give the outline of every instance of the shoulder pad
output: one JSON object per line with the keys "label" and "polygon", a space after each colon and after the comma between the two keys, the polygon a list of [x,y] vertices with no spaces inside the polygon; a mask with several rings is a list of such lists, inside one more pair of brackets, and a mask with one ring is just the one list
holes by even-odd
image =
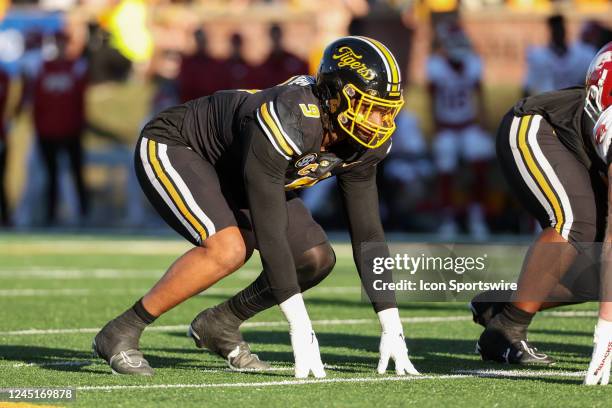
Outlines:
{"label": "shoulder pad", "polygon": [[257,121],[275,149],[288,160],[301,155],[312,146],[322,133],[322,127],[320,119],[319,102],[309,88],[287,87],[270,100],[263,103],[256,111]]}
{"label": "shoulder pad", "polygon": [[316,82],[315,78],[311,76],[305,75],[298,75],[290,78],[284,82],[278,85],[279,86],[287,85],[308,86],[314,85]]}

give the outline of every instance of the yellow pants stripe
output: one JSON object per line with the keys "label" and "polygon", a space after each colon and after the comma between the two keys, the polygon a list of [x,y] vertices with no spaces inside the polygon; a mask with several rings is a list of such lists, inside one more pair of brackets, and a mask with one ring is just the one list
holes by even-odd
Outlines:
{"label": "yellow pants stripe", "polygon": [[532,115],[521,117],[518,134],[518,146],[520,151],[527,166],[528,171],[543,193],[553,209],[556,219],[555,230],[561,234],[562,227],[564,223],[564,212],[556,195],[548,182],[536,164],[528,145],[527,138],[530,123],[533,117]]}
{"label": "yellow pants stripe", "polygon": [[200,236],[203,242],[207,237],[207,232],[204,226],[193,215],[186,205],[180,194],[177,191],[165,172],[157,157],[156,148],[157,150],[157,145],[155,141],[149,140],[148,143],[148,158],[156,175],[168,193],[172,201],[179,211],[183,216]]}

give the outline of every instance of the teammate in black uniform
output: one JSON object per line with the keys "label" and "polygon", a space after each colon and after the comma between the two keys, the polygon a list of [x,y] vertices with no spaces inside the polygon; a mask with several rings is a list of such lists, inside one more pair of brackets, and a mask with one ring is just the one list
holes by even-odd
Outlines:
{"label": "teammate in black uniform", "polygon": [[[138,349],[138,341],[143,329],[160,315],[240,268],[256,248],[260,253],[264,270],[256,281],[228,302],[197,315],[189,328],[198,348],[205,346],[227,359],[231,367],[261,369],[270,367],[253,355],[237,329],[241,322],[267,307],[278,303],[290,324],[296,377],[325,376],[317,343],[301,294],[324,279],[334,267],[335,255],[324,232],[292,190],[310,186],[327,177],[336,176],[348,218],[356,265],[383,328],[379,371],[384,372],[390,357],[395,361],[397,374],[416,373],[408,357],[401,324],[393,292],[373,294],[371,281],[373,277],[362,269],[361,242],[385,242],[379,215],[375,165],[390,151],[395,118],[403,104],[400,70],[392,54],[380,42],[364,37],[344,37],[330,44],[325,51],[316,77],[297,76],[280,85],[260,91],[250,90],[222,91],[164,111],[145,126],[136,149],[135,166],[143,190],[165,221],[195,246],[172,265],[161,280],[129,310],[107,324],[95,338],[93,348],[118,373],[150,375],[154,372]],[[383,245],[366,256],[388,256],[388,248]],[[391,282],[390,273],[376,278]]]}
{"label": "teammate in black uniform", "polygon": [[[509,363],[528,364],[550,364],[555,361],[547,355],[538,351],[527,340],[527,329],[536,312],[545,308],[597,298],[599,286],[598,256],[594,250],[593,242],[601,242],[606,234],[606,217],[609,206],[606,195],[610,170],[610,140],[603,137],[606,128],[605,117],[611,118],[609,107],[612,103],[612,78],[606,73],[612,66],[612,42],[594,58],[588,73],[585,87],[570,88],[538,95],[521,100],[504,117],[499,128],[497,140],[497,156],[511,189],[527,209],[541,224],[543,231],[532,245],[524,261],[516,292],[512,294],[511,301],[497,304],[479,301],[479,296],[472,303],[474,319],[486,327],[478,342],[477,347],[483,359]],[[612,128],[612,120],[606,127]]]}

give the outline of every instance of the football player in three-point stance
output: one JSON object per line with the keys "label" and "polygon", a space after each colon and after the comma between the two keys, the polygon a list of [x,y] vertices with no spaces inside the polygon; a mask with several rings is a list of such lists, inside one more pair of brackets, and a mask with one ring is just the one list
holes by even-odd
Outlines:
{"label": "football player in three-point stance", "polygon": [[[612,195],[612,152],[610,148],[612,136],[612,42],[601,49],[592,62],[586,77],[586,86],[565,89],[542,94],[521,100],[503,119],[498,132],[497,155],[512,190],[542,225],[543,231],[532,245],[525,259],[516,291],[509,302],[497,304],[472,300],[473,319],[486,327],[478,342],[478,348],[483,359],[522,364],[551,364],[553,359],[535,349],[527,340],[527,329],[535,312],[565,303],[596,298],[601,290],[602,301],[599,321],[596,328],[593,356],[585,382],[591,384],[609,381],[612,344],[612,307],[610,303],[611,274],[607,270],[611,267],[612,219],[610,215]],[[605,242],[601,254],[601,269],[592,267],[599,265],[595,242]],[[575,269],[582,273],[571,281],[565,280],[567,272]]]}
{"label": "football player in three-point stance", "polygon": [[[395,118],[403,104],[400,70],[390,51],[376,40],[363,37],[344,37],[330,44],[325,51],[316,78],[305,76],[295,77],[280,85],[260,91],[236,90],[219,92],[164,111],[145,126],[136,149],[135,166],[143,191],[164,220],[195,246],[174,262],[152,289],[131,308],[107,324],[94,338],[93,349],[116,373],[150,375],[154,373],[138,347],[141,332],[159,316],[240,268],[256,248],[260,253],[264,271],[252,284],[226,302],[200,313],[191,323],[189,333],[198,347],[206,347],[222,356],[233,368],[266,369],[269,365],[250,352],[239,331],[240,323],[261,311],[278,304],[289,323],[297,377],[325,376],[317,342],[301,293],[316,285],[330,273],[335,263],[335,255],[325,234],[292,190],[310,186],[327,177],[336,176],[347,216],[357,269],[382,326],[379,372],[385,372],[389,359],[394,359],[397,374],[417,374],[409,359],[395,298],[392,292],[373,294],[373,276],[362,269],[361,242],[385,242],[378,207],[376,165],[390,150]],[[388,256],[388,246],[382,245],[373,256]],[[392,278],[389,273],[376,278],[390,283]]]}

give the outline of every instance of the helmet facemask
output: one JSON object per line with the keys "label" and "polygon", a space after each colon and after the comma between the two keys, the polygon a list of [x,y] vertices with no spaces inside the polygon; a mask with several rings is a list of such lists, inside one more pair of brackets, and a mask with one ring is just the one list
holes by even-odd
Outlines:
{"label": "helmet facemask", "polygon": [[404,104],[403,97],[400,95],[399,99],[385,99],[362,91],[352,84],[349,83],[342,88],[342,97],[345,100],[340,102],[340,106],[346,109],[336,112],[337,122],[341,129],[360,144],[368,148],[376,148],[380,146],[391,137],[396,128],[395,119]]}

